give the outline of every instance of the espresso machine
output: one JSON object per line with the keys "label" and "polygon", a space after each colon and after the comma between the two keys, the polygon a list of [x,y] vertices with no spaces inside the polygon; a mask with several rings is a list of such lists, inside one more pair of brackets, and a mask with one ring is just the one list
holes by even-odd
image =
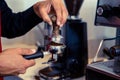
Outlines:
{"label": "espresso machine", "polygon": [[45,50],[49,51],[52,56],[48,61],[49,66],[39,71],[40,78],[44,79],[45,80],[69,80],[74,78],[78,78],[79,77],[84,76],[86,67],[88,62],[88,54],[87,37],[87,26],[86,22],[84,22],[78,17],[79,13],[79,11],[83,2],[83,0],[64,0],[65,3],[68,11],[69,12],[69,16],[66,22],[62,28],[60,28],[56,25],[55,20],[55,15],[52,19],[53,23],[53,27],[46,23],[45,25],[45,29],[46,33],[44,41],[45,46]]}

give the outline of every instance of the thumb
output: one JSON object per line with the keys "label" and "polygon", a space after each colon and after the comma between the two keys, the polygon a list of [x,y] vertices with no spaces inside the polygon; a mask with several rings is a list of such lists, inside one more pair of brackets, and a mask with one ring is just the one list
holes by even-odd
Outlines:
{"label": "thumb", "polygon": [[22,48],[18,50],[20,55],[30,55],[35,53],[36,51],[36,49],[23,48]]}

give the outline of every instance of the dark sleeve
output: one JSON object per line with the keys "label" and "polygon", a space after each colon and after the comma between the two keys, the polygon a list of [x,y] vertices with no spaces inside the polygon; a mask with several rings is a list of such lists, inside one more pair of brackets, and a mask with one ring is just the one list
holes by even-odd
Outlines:
{"label": "dark sleeve", "polygon": [[17,37],[23,35],[29,31],[36,25],[40,22],[43,20],[39,18],[35,13],[32,6],[31,8],[30,8],[25,11],[17,13],[13,13],[12,11],[7,5],[4,0],[1,0],[0,5],[2,12],[2,37],[12,38]]}

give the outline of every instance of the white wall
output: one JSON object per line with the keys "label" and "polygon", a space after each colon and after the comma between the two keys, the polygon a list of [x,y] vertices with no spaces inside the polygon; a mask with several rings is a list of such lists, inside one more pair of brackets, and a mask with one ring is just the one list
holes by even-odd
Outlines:
{"label": "white wall", "polygon": [[35,3],[41,0],[5,0],[9,6],[11,8],[12,8],[13,11],[16,12],[22,11],[28,8],[34,4]]}
{"label": "white wall", "polygon": [[[103,26],[96,26],[94,25],[95,13],[96,8],[97,4],[97,0],[84,0],[84,2],[80,12],[80,17],[84,20],[82,21],[86,21],[88,26],[87,25],[88,31],[88,42],[89,50],[88,48],[89,52],[89,56],[91,57],[95,56],[90,54],[95,54],[96,53],[101,40],[105,38],[108,38],[115,37],[116,33],[116,28],[109,27],[105,26],[107,27]],[[107,47],[112,46],[110,45],[115,45],[113,44],[114,42],[113,40],[111,44],[111,42],[107,42],[107,44],[105,41],[102,47],[106,46]]]}
{"label": "white wall", "polygon": [[[108,27],[100,26],[96,26],[94,25],[95,13],[96,8],[97,0],[84,0],[84,2],[80,11],[80,19],[81,17],[83,21],[87,22],[88,30],[88,37],[89,49],[89,53],[95,53],[98,47],[99,43],[100,40],[104,38],[114,37],[116,33],[115,30],[117,29]],[[34,44],[36,41],[37,40],[41,39],[39,38],[43,39],[38,35],[41,34],[38,28],[34,28],[33,30],[26,34],[26,35],[19,38],[14,39],[10,40],[3,38],[3,45],[8,44],[21,43],[30,44]],[[6,0],[9,5],[13,10],[15,12],[21,11],[24,10],[34,4],[34,3],[38,1],[39,0]]]}
{"label": "white wall", "polygon": [[97,39],[95,38],[102,39],[103,38],[115,36],[115,28],[106,27],[102,26],[96,26],[94,25],[95,13],[97,2],[97,0],[84,0],[84,2],[82,8],[80,12],[80,18],[81,16],[83,20],[87,22],[88,26],[88,38],[91,39]]}

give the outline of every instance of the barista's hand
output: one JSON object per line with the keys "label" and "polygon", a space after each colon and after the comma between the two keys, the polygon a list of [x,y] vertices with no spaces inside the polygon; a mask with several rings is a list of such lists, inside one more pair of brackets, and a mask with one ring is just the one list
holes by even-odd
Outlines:
{"label": "barista's hand", "polygon": [[61,26],[65,23],[68,16],[68,12],[63,2],[63,0],[47,0],[45,1],[39,2],[34,5],[34,7],[33,7],[36,14],[43,19],[43,20],[51,25],[52,25],[51,19],[50,19],[49,15],[54,14],[57,16],[57,23],[60,27]]}
{"label": "barista's hand", "polygon": [[25,73],[27,68],[32,66],[35,65],[35,61],[33,60],[27,60],[23,58],[23,55],[29,55],[35,53],[35,50],[34,49],[20,48],[10,48],[12,49],[7,49],[3,51],[0,55],[0,75],[4,76],[5,75],[16,75]]}

